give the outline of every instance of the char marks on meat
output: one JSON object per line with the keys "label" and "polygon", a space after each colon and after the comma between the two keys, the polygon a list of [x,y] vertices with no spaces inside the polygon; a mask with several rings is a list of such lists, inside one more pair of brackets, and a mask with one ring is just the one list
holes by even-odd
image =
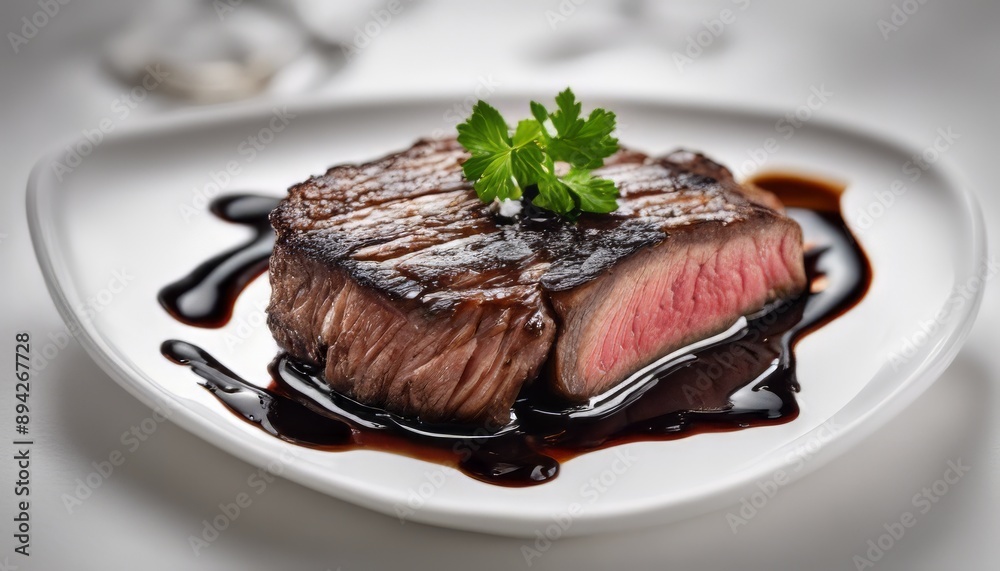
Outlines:
{"label": "char marks on meat", "polygon": [[554,390],[571,401],[582,401],[617,384],[631,373],[668,352],[728,328],[738,317],[755,312],[772,300],[797,294],[805,285],[800,227],[781,213],[781,205],[771,193],[736,183],[729,171],[701,155],[681,150],[659,158],[623,149],[594,174],[614,180],[621,194],[618,210],[610,215],[583,215],[575,224],[529,211],[515,220],[500,219],[476,196],[460,167],[467,154],[454,140],[422,140],[406,151],[366,164],[338,166],[293,188],[270,217],[278,237],[270,265],[272,292],[268,321],[279,345],[295,357],[320,367],[334,389],[368,404],[431,422],[472,422],[500,427],[510,419],[510,407],[521,388],[545,370]]}

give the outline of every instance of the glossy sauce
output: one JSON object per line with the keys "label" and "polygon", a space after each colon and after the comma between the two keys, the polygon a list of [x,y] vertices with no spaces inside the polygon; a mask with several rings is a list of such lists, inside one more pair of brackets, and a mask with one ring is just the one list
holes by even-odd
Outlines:
{"label": "glossy sauce", "polygon": [[158,296],[159,302],[173,317],[186,324],[199,327],[216,328],[225,325],[231,317],[236,298],[252,280],[266,271],[274,242],[274,235],[267,216],[277,205],[279,199],[253,194],[223,196],[212,203],[211,210],[219,219],[250,227],[254,233],[252,238],[243,244],[220,254],[202,263],[184,277],[162,289]]}
{"label": "glossy sauce", "polygon": [[[275,436],[298,444],[330,450],[365,449],[385,450],[455,466],[468,475],[496,485],[524,486],[542,483],[557,476],[560,462],[588,451],[633,441],[668,440],[706,432],[719,432],[788,422],[799,414],[795,394],[799,389],[793,347],[804,336],[858,304],[870,285],[871,269],[864,254],[845,224],[838,205],[842,186],[828,181],[784,173],[771,173],[755,176],[753,183],[777,194],[804,231],[809,290],[798,298],[777,303],[731,327],[726,333],[666,356],[585,405],[568,406],[548,391],[542,378],[521,393],[513,408],[511,423],[502,427],[475,427],[427,424],[369,407],[331,390],[318,371],[281,354],[270,364],[267,389],[240,378],[198,347],[177,339],[164,342],[160,351],[174,362],[190,366],[208,390],[244,420]],[[227,321],[239,290],[258,274],[274,239],[261,236],[275,200],[251,196],[221,198],[212,209],[224,219],[249,225],[258,231],[254,241],[204,263],[182,281],[167,287],[170,299],[194,299],[198,302],[163,304],[180,320],[193,325],[219,327]]]}

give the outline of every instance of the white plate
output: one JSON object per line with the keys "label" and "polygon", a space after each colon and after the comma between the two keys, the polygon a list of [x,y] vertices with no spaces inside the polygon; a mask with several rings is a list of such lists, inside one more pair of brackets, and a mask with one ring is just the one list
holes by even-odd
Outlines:
{"label": "white plate", "polygon": [[[285,128],[271,109],[233,109],[166,119],[105,138],[73,169],[56,176],[53,160],[70,167],[73,153],[63,148],[39,161],[28,184],[28,213],[37,256],[58,309],[95,360],[124,387],[147,404],[169,410],[173,421],[232,454],[335,497],[409,520],[471,530],[520,536],[584,534],[664,523],[729,504],[737,516],[741,498],[760,503],[763,494],[809,472],[873,432],[928,387],[955,356],[972,323],[983,289],[975,280],[985,261],[984,227],[975,201],[941,160],[912,181],[906,165],[915,151],[843,128],[813,121],[787,135],[776,114],[626,100],[588,101],[618,111],[624,143],[657,153],[679,146],[700,149],[743,174],[758,167],[790,167],[840,178],[850,183],[843,205],[874,266],[874,282],[860,305],[798,344],[801,415],[787,424],[719,434],[703,434],[675,441],[636,443],[584,455],[564,463],[557,480],[524,490],[481,484],[452,469],[389,453],[369,451],[325,452],[294,446],[269,436],[240,420],[197,384],[190,370],[167,361],[159,352],[160,342],[173,337],[199,344],[245,378],[265,380],[264,366],[277,350],[262,319],[269,286],[259,279],[239,298],[233,321],[221,331],[187,327],[170,318],[156,302],[157,291],[207,257],[246,239],[248,231],[207,215],[203,192],[228,166],[237,171],[225,191],[266,191],[280,196],[286,187],[339,162],[372,158],[407,146],[420,135],[452,130],[447,118],[457,99],[289,106],[293,117]],[[526,115],[528,97],[493,101],[512,115]],[[906,183],[905,193],[893,194],[889,186],[896,178]],[[252,154],[251,135],[270,142]],[[876,215],[870,223],[857,217],[864,210]]]}

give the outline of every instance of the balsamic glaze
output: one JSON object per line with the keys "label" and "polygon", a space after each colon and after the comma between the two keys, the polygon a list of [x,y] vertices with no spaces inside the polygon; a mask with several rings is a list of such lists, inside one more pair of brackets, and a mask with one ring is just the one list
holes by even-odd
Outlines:
{"label": "balsamic glaze", "polygon": [[240,416],[272,435],[288,441],[319,445],[342,445],[350,442],[352,431],[347,423],[337,419],[313,413],[305,405],[258,387],[242,379],[197,346],[183,341],[171,340],[161,344],[161,353],[174,362],[191,367],[194,373],[205,381],[201,384]]}
{"label": "balsamic glaze", "polygon": [[[391,451],[451,465],[482,481],[508,486],[535,485],[557,477],[560,462],[588,451],[633,441],[674,439],[698,433],[728,431],[792,421],[798,414],[794,345],[799,339],[852,308],[867,292],[872,274],[868,261],[840,215],[839,198],[842,188],[829,182],[794,175],[774,173],[756,176],[752,182],[777,194],[788,207],[788,214],[802,226],[808,250],[805,262],[810,289],[798,298],[776,303],[734,325],[728,332],[668,355],[583,406],[568,406],[547,390],[547,382],[535,382],[518,397],[507,426],[475,427],[423,423],[362,404],[332,390],[318,371],[281,353],[268,367],[272,383],[265,389],[241,379],[200,348],[176,339],[164,342],[160,351],[174,362],[190,366],[217,398],[247,421],[277,437],[303,445],[332,450],[364,448]],[[212,210],[225,220],[246,224],[258,230],[254,241],[203,263],[189,276],[161,292],[160,300],[176,318],[193,325],[219,327],[229,318],[238,292],[264,268],[273,241],[266,218],[275,201],[248,195],[218,199]]]}
{"label": "balsamic glaze", "polygon": [[260,195],[246,194],[225,196],[214,201],[210,207],[213,214],[226,221],[247,226],[254,230],[254,237],[246,243],[224,252],[202,263],[186,276],[162,289],[158,297],[160,303],[174,318],[188,325],[210,328],[222,327],[229,321],[236,298],[249,283],[266,270],[274,242],[274,234],[267,216],[277,206],[279,199]]}

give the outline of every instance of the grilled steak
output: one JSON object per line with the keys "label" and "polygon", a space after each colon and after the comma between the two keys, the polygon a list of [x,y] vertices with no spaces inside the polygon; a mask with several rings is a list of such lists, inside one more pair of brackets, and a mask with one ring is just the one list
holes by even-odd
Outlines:
{"label": "grilled steak", "polygon": [[510,408],[519,390],[547,365],[555,391],[572,401],[580,401],[606,390],[665,353],[728,328],[739,316],[758,311],[770,300],[800,293],[805,284],[800,227],[780,213],[781,205],[771,193],[737,184],[728,170],[699,154],[681,151],[657,158],[622,149],[594,173],[614,181],[620,190],[619,210],[609,215],[583,215],[575,224],[527,213],[513,221],[496,217],[476,196],[459,165],[469,155],[453,140],[425,140],[402,152],[367,164],[338,166],[293,188],[270,217],[278,237],[269,268],[272,291],[268,323],[279,345],[295,357],[319,366],[334,389],[364,402],[432,422],[477,422],[499,426],[509,421]]}

